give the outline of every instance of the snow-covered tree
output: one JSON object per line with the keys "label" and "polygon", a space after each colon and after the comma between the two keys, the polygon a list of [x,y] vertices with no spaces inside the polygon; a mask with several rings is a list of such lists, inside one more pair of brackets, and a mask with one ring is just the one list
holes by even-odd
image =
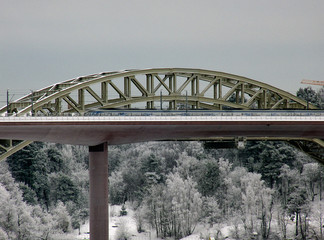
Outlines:
{"label": "snow-covered tree", "polygon": [[151,187],[149,194],[145,197],[144,202],[147,209],[146,219],[156,230],[157,235],[161,237],[168,237],[173,236],[178,239],[182,237],[190,235],[194,230],[198,222],[201,215],[202,203],[201,195],[196,188],[197,185],[191,177],[183,179],[178,172],[168,174],[166,184],[159,184]]}
{"label": "snow-covered tree", "polygon": [[189,155],[185,152],[183,152],[176,161],[177,164],[176,169],[176,170],[181,177],[186,179],[187,178],[192,177],[197,169],[198,163],[198,159],[192,156],[187,156]]}
{"label": "snow-covered tree", "polygon": [[169,175],[166,182],[167,188],[167,193],[169,196],[171,203],[172,213],[174,221],[174,229],[175,237],[181,237],[190,235],[194,230],[196,226],[201,215],[201,211],[202,203],[201,195],[196,188],[197,184],[191,178],[185,179],[181,178],[177,172]]}
{"label": "snow-covered tree", "polygon": [[26,204],[23,200],[22,194],[19,189],[17,184],[13,185],[10,192],[0,183],[0,203],[1,207],[0,216],[0,223],[1,235],[4,231],[8,239],[16,239],[20,240],[31,239],[35,239],[38,237],[43,235],[42,229],[43,223],[34,214],[34,210],[37,209],[37,206],[33,206]]}
{"label": "snow-covered tree", "polygon": [[71,218],[67,210],[65,205],[61,202],[59,201],[56,207],[52,210],[53,220],[55,223],[55,228],[59,231],[57,232],[67,233],[71,231]]}
{"label": "snow-covered tree", "polygon": [[109,178],[109,199],[112,204],[119,204],[124,203],[126,196],[125,197],[126,189],[126,185],[124,181],[123,176],[121,171],[116,171],[112,173],[112,174]]}
{"label": "snow-covered tree", "polygon": [[318,163],[307,163],[303,165],[303,171],[301,175],[302,179],[307,187],[306,186],[307,193],[311,201],[314,201],[316,195],[320,196],[321,194],[321,181],[322,183],[321,174],[321,169]]}
{"label": "snow-covered tree", "polygon": [[202,215],[203,221],[207,221],[205,222],[209,224],[212,228],[215,223],[219,223],[224,219],[222,215],[222,212],[219,206],[217,199],[214,197],[205,197],[204,199],[203,197],[202,211]]}
{"label": "snow-covered tree", "polygon": [[261,180],[261,175],[254,173],[247,173],[246,175],[241,177],[243,207],[242,209],[244,214],[243,217],[245,226],[249,233],[251,234],[256,231],[262,235],[263,239],[267,239],[269,237],[272,218],[272,209],[273,203],[272,196],[273,192],[271,189],[266,187],[263,180]]}

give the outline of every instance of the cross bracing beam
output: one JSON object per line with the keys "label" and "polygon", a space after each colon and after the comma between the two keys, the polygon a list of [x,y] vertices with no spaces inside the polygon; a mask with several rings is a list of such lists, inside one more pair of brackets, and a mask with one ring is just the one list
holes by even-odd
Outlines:
{"label": "cross bracing beam", "polygon": [[[157,68],[155,69],[133,70],[106,72],[79,77],[58,83],[52,85],[33,92],[0,108],[0,114],[20,116],[29,115],[59,115],[72,114],[83,115],[86,111],[99,108],[107,109],[112,108],[143,108],[150,109],[159,108],[161,100],[168,109],[176,110],[182,105],[188,104],[189,108],[202,109],[223,109],[227,108],[234,109],[316,109],[316,107],[289,93],[265,83],[248,78],[223,72],[199,69],[181,68]],[[15,144],[9,149],[12,153],[15,148]],[[5,148],[1,147],[3,151],[8,152]],[[19,144],[17,149],[23,145]]]}

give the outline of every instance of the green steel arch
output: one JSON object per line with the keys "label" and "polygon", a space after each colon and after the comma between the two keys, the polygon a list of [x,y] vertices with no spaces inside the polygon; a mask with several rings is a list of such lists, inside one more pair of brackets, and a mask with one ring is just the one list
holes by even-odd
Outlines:
{"label": "green steel arch", "polygon": [[[19,116],[30,113],[50,115],[58,115],[76,112],[74,113],[82,114],[89,109],[96,108],[129,108],[134,104],[142,102],[146,103],[145,108],[150,109],[155,107],[155,103],[160,101],[160,91],[162,91],[162,98],[164,102],[169,102],[169,109],[175,109],[179,103],[185,103],[185,95],[187,92],[188,103],[194,108],[221,109],[226,106],[231,108],[244,109],[258,108],[259,109],[284,109],[288,108],[297,109],[303,109],[307,108],[307,103],[295,96],[285,91],[264,83],[244,77],[222,72],[198,69],[174,68],[161,68],[159,69],[133,70],[128,70],[117,72],[107,72],[80,77],[58,83],[52,85],[29,94],[5,106],[0,109],[0,114],[6,112]],[[317,108],[309,104],[308,107],[312,109]],[[235,101],[232,100],[235,95]]]}
{"label": "green steel arch", "polygon": [[[289,93],[265,83],[248,78],[223,72],[199,69],[183,68],[157,68],[156,69],[130,70],[100,73],[80,77],[54,84],[50,86],[33,92],[1,108],[0,114],[5,114],[18,116],[29,115],[62,115],[77,114],[82,115],[87,111],[93,109],[122,108],[126,109],[131,108],[151,109],[162,108],[177,110],[186,105],[193,109],[313,109],[317,108]],[[32,142],[30,141],[0,140],[0,160],[8,156]]]}

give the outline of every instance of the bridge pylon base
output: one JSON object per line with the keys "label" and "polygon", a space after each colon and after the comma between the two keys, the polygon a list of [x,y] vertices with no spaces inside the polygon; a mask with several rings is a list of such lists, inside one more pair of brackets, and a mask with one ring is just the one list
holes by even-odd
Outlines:
{"label": "bridge pylon base", "polygon": [[89,146],[89,170],[90,192],[90,239],[97,240],[109,240],[109,225],[108,202],[108,148],[107,143],[103,143],[96,146]]}

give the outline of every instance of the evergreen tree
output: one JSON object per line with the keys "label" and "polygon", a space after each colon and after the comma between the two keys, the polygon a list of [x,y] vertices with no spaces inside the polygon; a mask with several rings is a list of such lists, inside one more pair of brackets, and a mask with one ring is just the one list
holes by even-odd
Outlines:
{"label": "evergreen tree", "polygon": [[219,169],[218,164],[215,160],[211,160],[207,160],[202,162],[197,172],[198,173],[196,178],[197,178],[198,189],[203,196],[213,196],[217,191],[220,186],[221,182]]}
{"label": "evergreen tree", "polygon": [[262,177],[270,187],[273,187],[274,183],[278,181],[278,178],[280,174],[280,169],[285,163],[289,166],[296,164],[296,158],[297,154],[295,149],[284,142],[272,141],[267,142],[265,141],[258,141],[254,142],[250,142],[248,146],[241,155],[243,158],[242,162],[244,167],[247,167],[249,171],[260,173]]}
{"label": "evergreen tree", "polygon": [[79,190],[75,184],[70,177],[62,173],[58,174],[56,174],[52,177],[51,178],[51,186],[52,190],[51,193],[51,198],[54,204],[60,201],[64,203],[69,202],[67,201],[77,202],[79,197]]}
{"label": "evergreen tree", "polygon": [[11,172],[16,181],[24,182],[23,183],[30,187],[22,189],[27,192],[23,195],[28,196],[30,190],[28,189],[30,188],[35,192],[38,201],[42,204],[48,209],[50,205],[50,186],[48,178],[49,169],[48,166],[48,158],[44,150],[44,143],[34,143],[29,145],[20,151],[14,154],[7,159],[8,164]]}
{"label": "evergreen tree", "polygon": [[65,167],[64,160],[61,153],[58,148],[49,147],[45,152],[47,156],[47,172],[51,173],[54,172],[64,171],[68,168]]}
{"label": "evergreen tree", "polygon": [[307,88],[300,88],[297,92],[297,97],[298,97],[306,101],[306,102],[314,104],[314,105],[319,107],[320,105],[321,99],[317,92],[310,87],[305,87]]}
{"label": "evergreen tree", "polygon": [[[43,146],[43,144],[38,142],[29,145],[24,148],[18,152],[12,155],[7,159],[7,164],[8,162],[10,171],[15,179],[28,185],[29,186],[33,186],[36,175],[35,177],[35,170],[39,170],[39,165],[38,165],[40,160],[44,161],[44,159],[40,159],[41,157],[39,153],[38,157],[39,158],[35,158],[35,155],[38,154],[41,150]],[[40,165],[43,166],[43,164]]]}

